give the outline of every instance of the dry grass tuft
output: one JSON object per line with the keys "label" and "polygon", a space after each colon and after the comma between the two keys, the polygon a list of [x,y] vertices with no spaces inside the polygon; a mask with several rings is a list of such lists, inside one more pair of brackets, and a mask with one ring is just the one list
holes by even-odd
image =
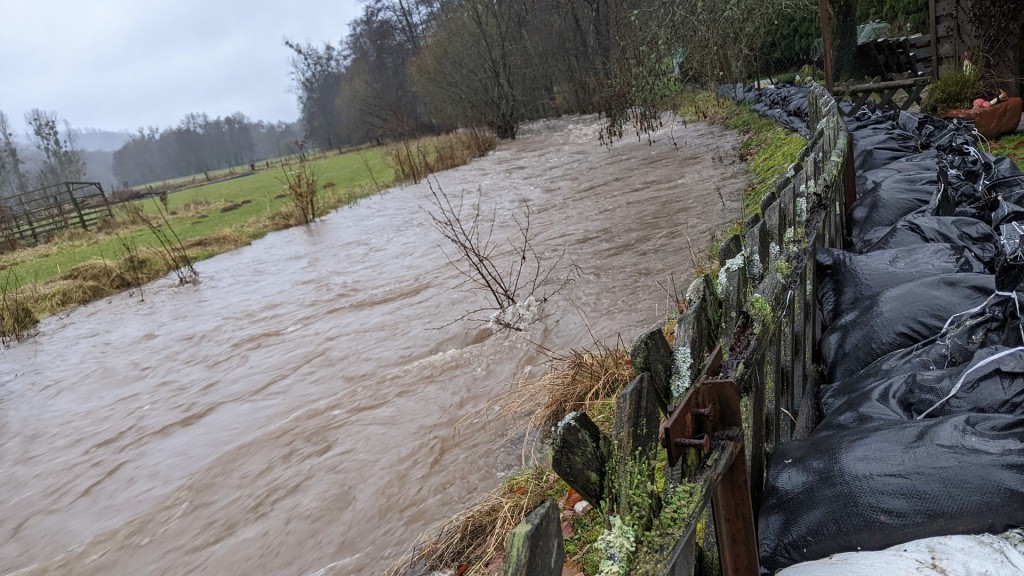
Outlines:
{"label": "dry grass tuft", "polygon": [[515,387],[498,398],[498,405],[504,414],[512,416],[519,426],[540,430],[548,430],[569,412],[576,411],[600,412],[604,410],[592,410],[596,404],[605,404],[636,376],[627,349],[599,346],[594,350],[571,350],[567,354],[552,356],[549,361],[547,374],[535,381],[518,383]]}
{"label": "dry grass tuft", "polygon": [[0,298],[0,346],[8,347],[13,341],[21,341],[31,336],[39,322],[36,316],[28,304],[18,297],[16,293],[3,292]]}
{"label": "dry grass tuft", "polygon": [[387,161],[394,169],[397,181],[418,182],[432,173],[465,165],[474,158],[484,156],[497,146],[498,138],[491,130],[480,128],[471,128],[433,137],[424,138],[413,141],[408,140],[388,146],[385,154]]}
{"label": "dry grass tuft", "polygon": [[270,230],[276,231],[285,229],[300,225],[304,223],[301,212],[292,205],[289,205],[267,216],[267,220]]}
{"label": "dry grass tuft", "polygon": [[475,505],[445,521],[437,528],[430,530],[426,536],[421,536],[412,553],[406,555],[386,572],[386,576],[399,576],[409,573],[418,566],[424,566],[429,570],[441,570],[468,565],[467,575],[487,573],[493,562],[503,557],[505,544],[509,533],[533,510],[549,497],[557,481],[548,469],[530,468],[507,480],[502,487],[485,495]]}
{"label": "dry grass tuft", "polygon": [[85,304],[109,295],[114,292],[99,283],[83,280],[60,280],[40,286],[30,285],[22,296],[31,309],[39,316],[48,316],[65,309]]}
{"label": "dry grass tuft", "polygon": [[212,250],[218,252],[225,252],[232,249],[244,246],[250,244],[249,240],[235,230],[228,229],[216,232],[211,235],[197,238],[184,242],[183,246],[187,250]]}
{"label": "dry grass tuft", "polygon": [[93,283],[101,286],[111,291],[119,291],[133,287],[135,283],[132,278],[120,264],[106,260],[93,259],[75,266],[62,276],[63,280]]}

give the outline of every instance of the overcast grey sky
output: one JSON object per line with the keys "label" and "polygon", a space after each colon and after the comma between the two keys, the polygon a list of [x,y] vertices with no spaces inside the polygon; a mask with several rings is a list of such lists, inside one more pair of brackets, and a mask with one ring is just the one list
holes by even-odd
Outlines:
{"label": "overcast grey sky", "polygon": [[289,51],[283,44],[284,37],[305,42],[337,42],[346,35],[348,23],[358,15],[361,7],[355,0],[252,0],[244,2],[233,0],[0,0],[0,107],[20,129],[24,113],[33,108],[56,111],[76,128],[126,129],[154,125],[162,128],[175,124],[188,112],[203,112],[220,117],[240,110],[253,120],[290,121],[299,117],[295,96],[290,92]]}

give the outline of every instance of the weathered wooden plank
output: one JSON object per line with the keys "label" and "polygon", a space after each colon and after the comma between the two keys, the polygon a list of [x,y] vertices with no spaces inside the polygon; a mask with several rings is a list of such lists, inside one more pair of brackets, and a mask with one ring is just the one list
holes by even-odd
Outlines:
{"label": "weathered wooden plank", "polygon": [[546,500],[542,505],[533,511],[510,533],[506,543],[506,553],[503,574],[507,576],[561,576],[564,559],[564,544],[561,532],[558,505],[552,500]]}
{"label": "weathered wooden plank", "polygon": [[657,328],[640,336],[633,345],[630,354],[634,369],[639,373],[650,373],[652,383],[658,402],[658,406],[662,413],[667,415],[671,394],[670,381],[672,373],[672,350],[661,328]]}
{"label": "weathered wooden plank", "polygon": [[621,455],[650,457],[657,447],[660,418],[657,401],[649,373],[640,373],[617,397],[614,430],[616,444]]}
{"label": "weathered wooden plank", "polygon": [[880,93],[885,90],[900,88],[908,88],[919,84],[923,85],[927,85],[927,79],[912,78],[910,79],[896,80],[873,83],[855,85],[844,88],[837,88],[836,93],[839,95],[853,94],[867,91],[871,93]]}
{"label": "weathered wooden plank", "polygon": [[670,404],[674,404],[690,387],[701,370],[706,358],[717,345],[722,319],[722,305],[710,276],[704,275],[693,282],[687,291],[687,309],[677,321],[672,377],[670,381],[671,397]]}
{"label": "weathered wooden plank", "polygon": [[606,455],[605,448],[609,443],[586,413],[571,413],[556,426],[552,439],[552,468],[565,482],[590,503],[595,506],[599,506],[603,500],[606,470]]}
{"label": "weathered wooden plank", "polygon": [[617,396],[614,426],[614,444],[615,454],[611,457],[616,466],[608,473],[615,476],[607,482],[606,497],[611,501],[611,510],[636,529],[646,530],[650,527],[657,508],[659,495],[654,492],[654,458],[658,445],[660,418],[657,402],[649,374],[643,372]]}

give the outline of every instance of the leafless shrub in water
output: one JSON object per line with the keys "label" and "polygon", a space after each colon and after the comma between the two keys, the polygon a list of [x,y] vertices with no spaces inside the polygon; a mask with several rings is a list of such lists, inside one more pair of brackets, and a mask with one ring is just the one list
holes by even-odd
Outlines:
{"label": "leafless shrub in water", "polygon": [[304,143],[299,143],[300,150],[296,164],[286,166],[282,166],[286,186],[295,211],[299,216],[303,224],[309,224],[315,221],[320,215],[320,205],[318,197],[319,187],[319,173],[309,158],[304,148]]}
{"label": "leafless shrub in water", "polygon": [[[562,290],[578,276],[579,268],[571,261],[564,266],[564,250],[555,260],[546,260],[537,252],[531,227],[532,211],[528,203],[524,202],[523,213],[510,215],[517,227],[517,234],[502,241],[494,237],[496,208],[488,215],[482,214],[479,193],[475,202],[468,202],[464,192],[454,199],[445,192],[438,183],[428,181],[433,208],[429,213],[434,227],[448,242],[454,253],[445,252],[449,261],[465,279],[466,283],[487,294],[489,305],[466,313],[461,319],[472,319],[493,324],[503,329],[522,330],[540,305]],[[478,315],[490,313],[486,320]]]}
{"label": "leafless shrub in water", "polygon": [[173,270],[179,281],[180,285],[190,284],[198,281],[199,276],[187,251],[177,234],[174,230],[160,204],[154,201],[157,211],[158,219],[141,212],[141,218],[160,245],[159,253],[169,268]]}

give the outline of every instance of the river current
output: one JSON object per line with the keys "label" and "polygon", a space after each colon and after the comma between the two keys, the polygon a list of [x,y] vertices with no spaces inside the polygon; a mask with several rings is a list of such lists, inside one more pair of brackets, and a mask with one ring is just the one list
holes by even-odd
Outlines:
{"label": "river current", "polygon": [[431,224],[428,183],[398,187],[334,212],[313,225],[272,233],[251,245],[196,264],[202,282],[179,288],[169,276],[144,288],[143,295],[124,293],[43,321],[39,335],[0,354],[0,574],[123,575],[379,574],[410,548],[417,536],[466,506],[520,465],[520,447],[505,435],[509,424],[489,403],[515,381],[544,374],[545,349],[557,351],[628,340],[665,318],[672,301],[662,286],[686,289],[694,260],[715,232],[739,217],[739,196],[748,178],[735,157],[736,136],[711,127],[669,119],[652,144],[628,139],[607,148],[598,144],[599,119],[579,116],[533,123],[488,156],[430,178],[431,185],[482,206],[482,215],[495,218],[494,239],[516,235],[514,219],[529,203],[533,244],[544,261],[578,265],[578,277],[543,305],[523,332],[494,331],[483,323],[458,318],[487,303],[482,293],[471,291],[447,259],[444,240]]}

